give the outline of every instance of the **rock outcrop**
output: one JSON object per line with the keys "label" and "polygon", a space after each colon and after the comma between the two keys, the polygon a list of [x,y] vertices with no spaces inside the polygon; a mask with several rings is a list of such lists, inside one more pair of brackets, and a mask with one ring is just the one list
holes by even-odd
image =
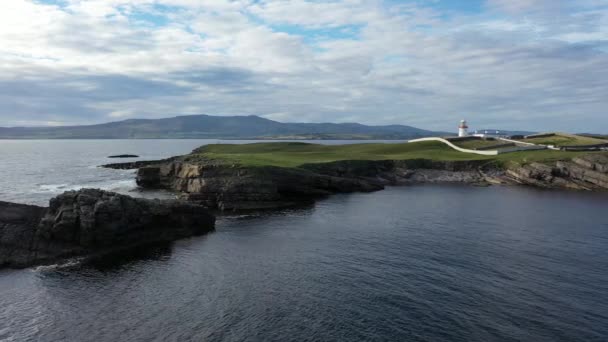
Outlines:
{"label": "rock outcrop", "polygon": [[323,163],[305,164],[295,168],[288,168],[269,166],[244,166],[206,158],[199,154],[171,158],[166,160],[139,164],[114,164],[114,168],[138,166],[136,183],[143,188],[162,188],[182,193],[182,197],[210,208],[230,211],[277,208],[297,205],[310,202],[317,198],[337,193],[378,191],[389,185],[400,185],[424,183],[511,184],[521,184],[539,187],[590,190],[608,189],[608,154],[596,153],[551,163],[531,163],[522,165],[502,166],[498,163],[490,160],[436,161],[426,159],[404,160],[348,160]]}
{"label": "rock outcrop", "polygon": [[519,183],[529,185],[546,188],[567,188],[585,190],[597,190],[608,189],[608,155],[604,154],[591,154],[574,158],[569,161],[559,161],[549,164],[533,163],[507,169],[506,175]]}
{"label": "rock outcrop", "polygon": [[38,225],[48,209],[42,207],[19,204],[4,202],[0,202],[0,269],[4,266],[23,267],[29,265],[33,253],[32,248]]}
{"label": "rock outcrop", "polygon": [[386,185],[406,184],[416,182],[462,182],[475,183],[482,182],[483,178],[477,169],[482,162],[434,162],[423,160],[395,161],[343,161],[320,164],[307,164],[298,168],[264,167],[246,167],[210,162],[189,162],[176,160],[164,164],[142,167],[137,172],[137,184],[146,188],[162,188],[181,192],[186,199],[203,204],[208,207],[227,211],[287,207],[309,202],[317,198],[337,193],[380,191]]}
{"label": "rock outcrop", "polygon": [[173,157],[175,158],[170,158],[162,160],[142,161],[127,162],[119,163],[112,163],[99,166],[105,168],[125,170],[129,170],[138,169],[144,167],[151,166],[160,165],[171,162],[177,159],[179,157]]}
{"label": "rock outcrop", "polygon": [[152,200],[133,198],[124,195],[93,189],[65,192],[51,200],[48,208],[0,202],[0,266],[21,267],[48,263],[74,256],[86,256],[107,253],[113,250],[159,241],[167,241],[205,233],[214,229],[215,219],[203,206],[183,201]]}

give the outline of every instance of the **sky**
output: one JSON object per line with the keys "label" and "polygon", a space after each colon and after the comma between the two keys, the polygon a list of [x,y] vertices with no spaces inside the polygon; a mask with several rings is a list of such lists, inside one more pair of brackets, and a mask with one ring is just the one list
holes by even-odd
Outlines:
{"label": "sky", "polygon": [[91,124],[135,118],[157,118],[191,114],[230,115],[256,115],[283,122],[358,122],[371,125],[404,124],[428,129],[453,130],[463,117],[475,128],[608,133],[608,0],[339,0],[333,1],[275,0],[1,0],[0,5],[0,126],[33,126]]}

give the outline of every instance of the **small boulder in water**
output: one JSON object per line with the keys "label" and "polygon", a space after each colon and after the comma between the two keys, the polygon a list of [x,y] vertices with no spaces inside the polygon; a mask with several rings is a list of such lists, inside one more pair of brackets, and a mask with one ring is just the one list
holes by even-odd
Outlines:
{"label": "small boulder in water", "polygon": [[113,155],[107,157],[109,158],[139,158],[139,156],[138,155],[130,154],[122,154],[118,155]]}

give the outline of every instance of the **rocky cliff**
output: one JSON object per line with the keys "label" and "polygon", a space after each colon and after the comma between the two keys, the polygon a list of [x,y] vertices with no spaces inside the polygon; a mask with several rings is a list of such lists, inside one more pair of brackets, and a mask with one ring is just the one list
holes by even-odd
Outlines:
{"label": "rocky cliff", "polygon": [[416,182],[460,182],[475,183],[482,182],[483,178],[477,169],[483,162],[435,162],[423,160],[410,160],[408,161],[343,161],[320,164],[309,164],[296,168],[285,168],[268,166],[260,167],[245,167],[208,161],[202,162],[173,161],[158,165],[142,167],[137,171],[137,185],[148,188],[163,188],[181,192],[186,199],[200,203],[208,207],[223,210],[240,210],[274,208],[291,206],[335,193],[380,191],[386,185],[406,184]]}
{"label": "rocky cliff", "polygon": [[436,161],[425,159],[397,160],[348,160],[323,163],[304,164],[296,168],[288,168],[268,166],[244,166],[221,161],[187,156],[152,162],[142,162],[136,165],[128,164],[116,164],[109,167],[120,168],[138,166],[137,184],[145,188],[161,188],[180,192],[184,198],[208,207],[227,211],[287,207],[312,201],[317,198],[334,193],[378,191],[389,185],[446,182],[476,184],[520,184],[548,188],[562,188],[592,190],[608,189],[608,153],[596,153],[551,163],[533,163],[504,166],[491,160],[447,161]]}
{"label": "rocky cliff", "polygon": [[608,154],[589,154],[580,157],[576,157],[570,160],[559,161],[547,164],[539,163],[533,163],[522,166],[512,167],[506,170],[505,176],[519,183],[529,185],[546,188],[567,188],[585,190],[604,190],[608,189]]}
{"label": "rocky cliff", "polygon": [[168,201],[139,199],[104,191],[92,189],[67,192],[51,200],[48,208],[0,202],[0,267],[23,267],[54,262],[68,257],[93,255],[156,241],[166,241],[205,233],[214,229],[215,217],[199,205],[182,201]]}

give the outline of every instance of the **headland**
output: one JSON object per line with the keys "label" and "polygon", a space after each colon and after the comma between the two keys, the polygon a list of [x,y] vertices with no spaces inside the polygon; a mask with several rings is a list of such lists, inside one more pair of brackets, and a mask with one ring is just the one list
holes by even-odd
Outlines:
{"label": "headland", "polygon": [[[571,151],[554,148],[526,148],[513,150],[508,153],[484,154],[466,153],[438,141],[417,141],[419,142],[322,145],[298,142],[245,144],[241,145],[224,144],[208,145],[196,149],[189,154],[158,161],[106,165],[112,168],[137,168],[137,184],[144,188],[173,190],[183,198],[213,209],[228,211],[267,209],[294,206],[336,193],[381,191],[385,186],[443,182],[488,185],[496,184],[511,185],[519,184],[539,187],[598,191],[608,189],[608,153],[601,151]],[[478,147],[484,149],[488,142],[467,142],[483,145]],[[489,142],[495,145],[505,142]]]}

